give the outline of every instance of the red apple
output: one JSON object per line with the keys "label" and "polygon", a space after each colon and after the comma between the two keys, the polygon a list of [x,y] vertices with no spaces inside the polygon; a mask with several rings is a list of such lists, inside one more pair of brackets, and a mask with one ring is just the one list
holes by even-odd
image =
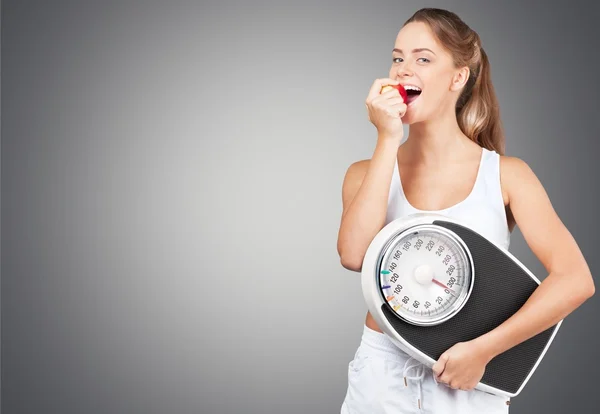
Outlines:
{"label": "red apple", "polygon": [[408,96],[406,91],[402,85],[400,84],[396,84],[398,85],[386,85],[381,88],[380,93],[380,94],[386,92],[391,89],[393,88],[398,90],[403,99],[404,103],[408,102],[407,101]]}

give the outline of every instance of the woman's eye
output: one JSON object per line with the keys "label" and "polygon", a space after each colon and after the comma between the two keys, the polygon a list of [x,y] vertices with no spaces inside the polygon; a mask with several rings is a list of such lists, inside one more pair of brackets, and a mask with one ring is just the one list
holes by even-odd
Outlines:
{"label": "woman's eye", "polygon": [[[393,62],[398,63],[403,59],[401,58],[393,58]],[[424,63],[428,63],[431,61],[427,58],[420,58],[417,60],[422,60],[426,62]]]}

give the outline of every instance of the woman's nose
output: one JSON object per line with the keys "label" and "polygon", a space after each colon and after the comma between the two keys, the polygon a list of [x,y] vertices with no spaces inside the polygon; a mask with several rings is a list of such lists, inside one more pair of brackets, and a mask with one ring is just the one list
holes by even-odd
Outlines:
{"label": "woman's nose", "polygon": [[412,70],[409,66],[408,64],[402,64],[398,69],[398,75],[403,76],[410,76],[413,74]]}

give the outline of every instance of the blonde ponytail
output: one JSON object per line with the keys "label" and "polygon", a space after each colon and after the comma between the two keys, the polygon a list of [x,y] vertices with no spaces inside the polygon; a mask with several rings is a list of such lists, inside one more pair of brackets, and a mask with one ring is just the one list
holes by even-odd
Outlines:
{"label": "blonde ponytail", "polygon": [[491,78],[491,71],[489,61],[483,48],[478,47],[479,61],[476,72],[471,74],[472,86],[467,84],[457,103],[457,118],[459,126],[466,135],[481,146],[504,155],[505,147],[503,130],[500,119],[499,106]]}

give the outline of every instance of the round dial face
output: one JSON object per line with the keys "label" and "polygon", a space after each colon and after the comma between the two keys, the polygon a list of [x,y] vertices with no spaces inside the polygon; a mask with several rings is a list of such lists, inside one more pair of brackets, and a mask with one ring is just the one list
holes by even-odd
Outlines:
{"label": "round dial face", "polygon": [[472,258],[466,245],[456,234],[442,227],[424,224],[412,227],[391,239],[380,254],[381,259],[378,271],[379,277],[379,285],[383,299],[398,316],[408,322],[417,325],[434,325],[444,322],[456,314],[466,303],[471,292],[474,279]]}

